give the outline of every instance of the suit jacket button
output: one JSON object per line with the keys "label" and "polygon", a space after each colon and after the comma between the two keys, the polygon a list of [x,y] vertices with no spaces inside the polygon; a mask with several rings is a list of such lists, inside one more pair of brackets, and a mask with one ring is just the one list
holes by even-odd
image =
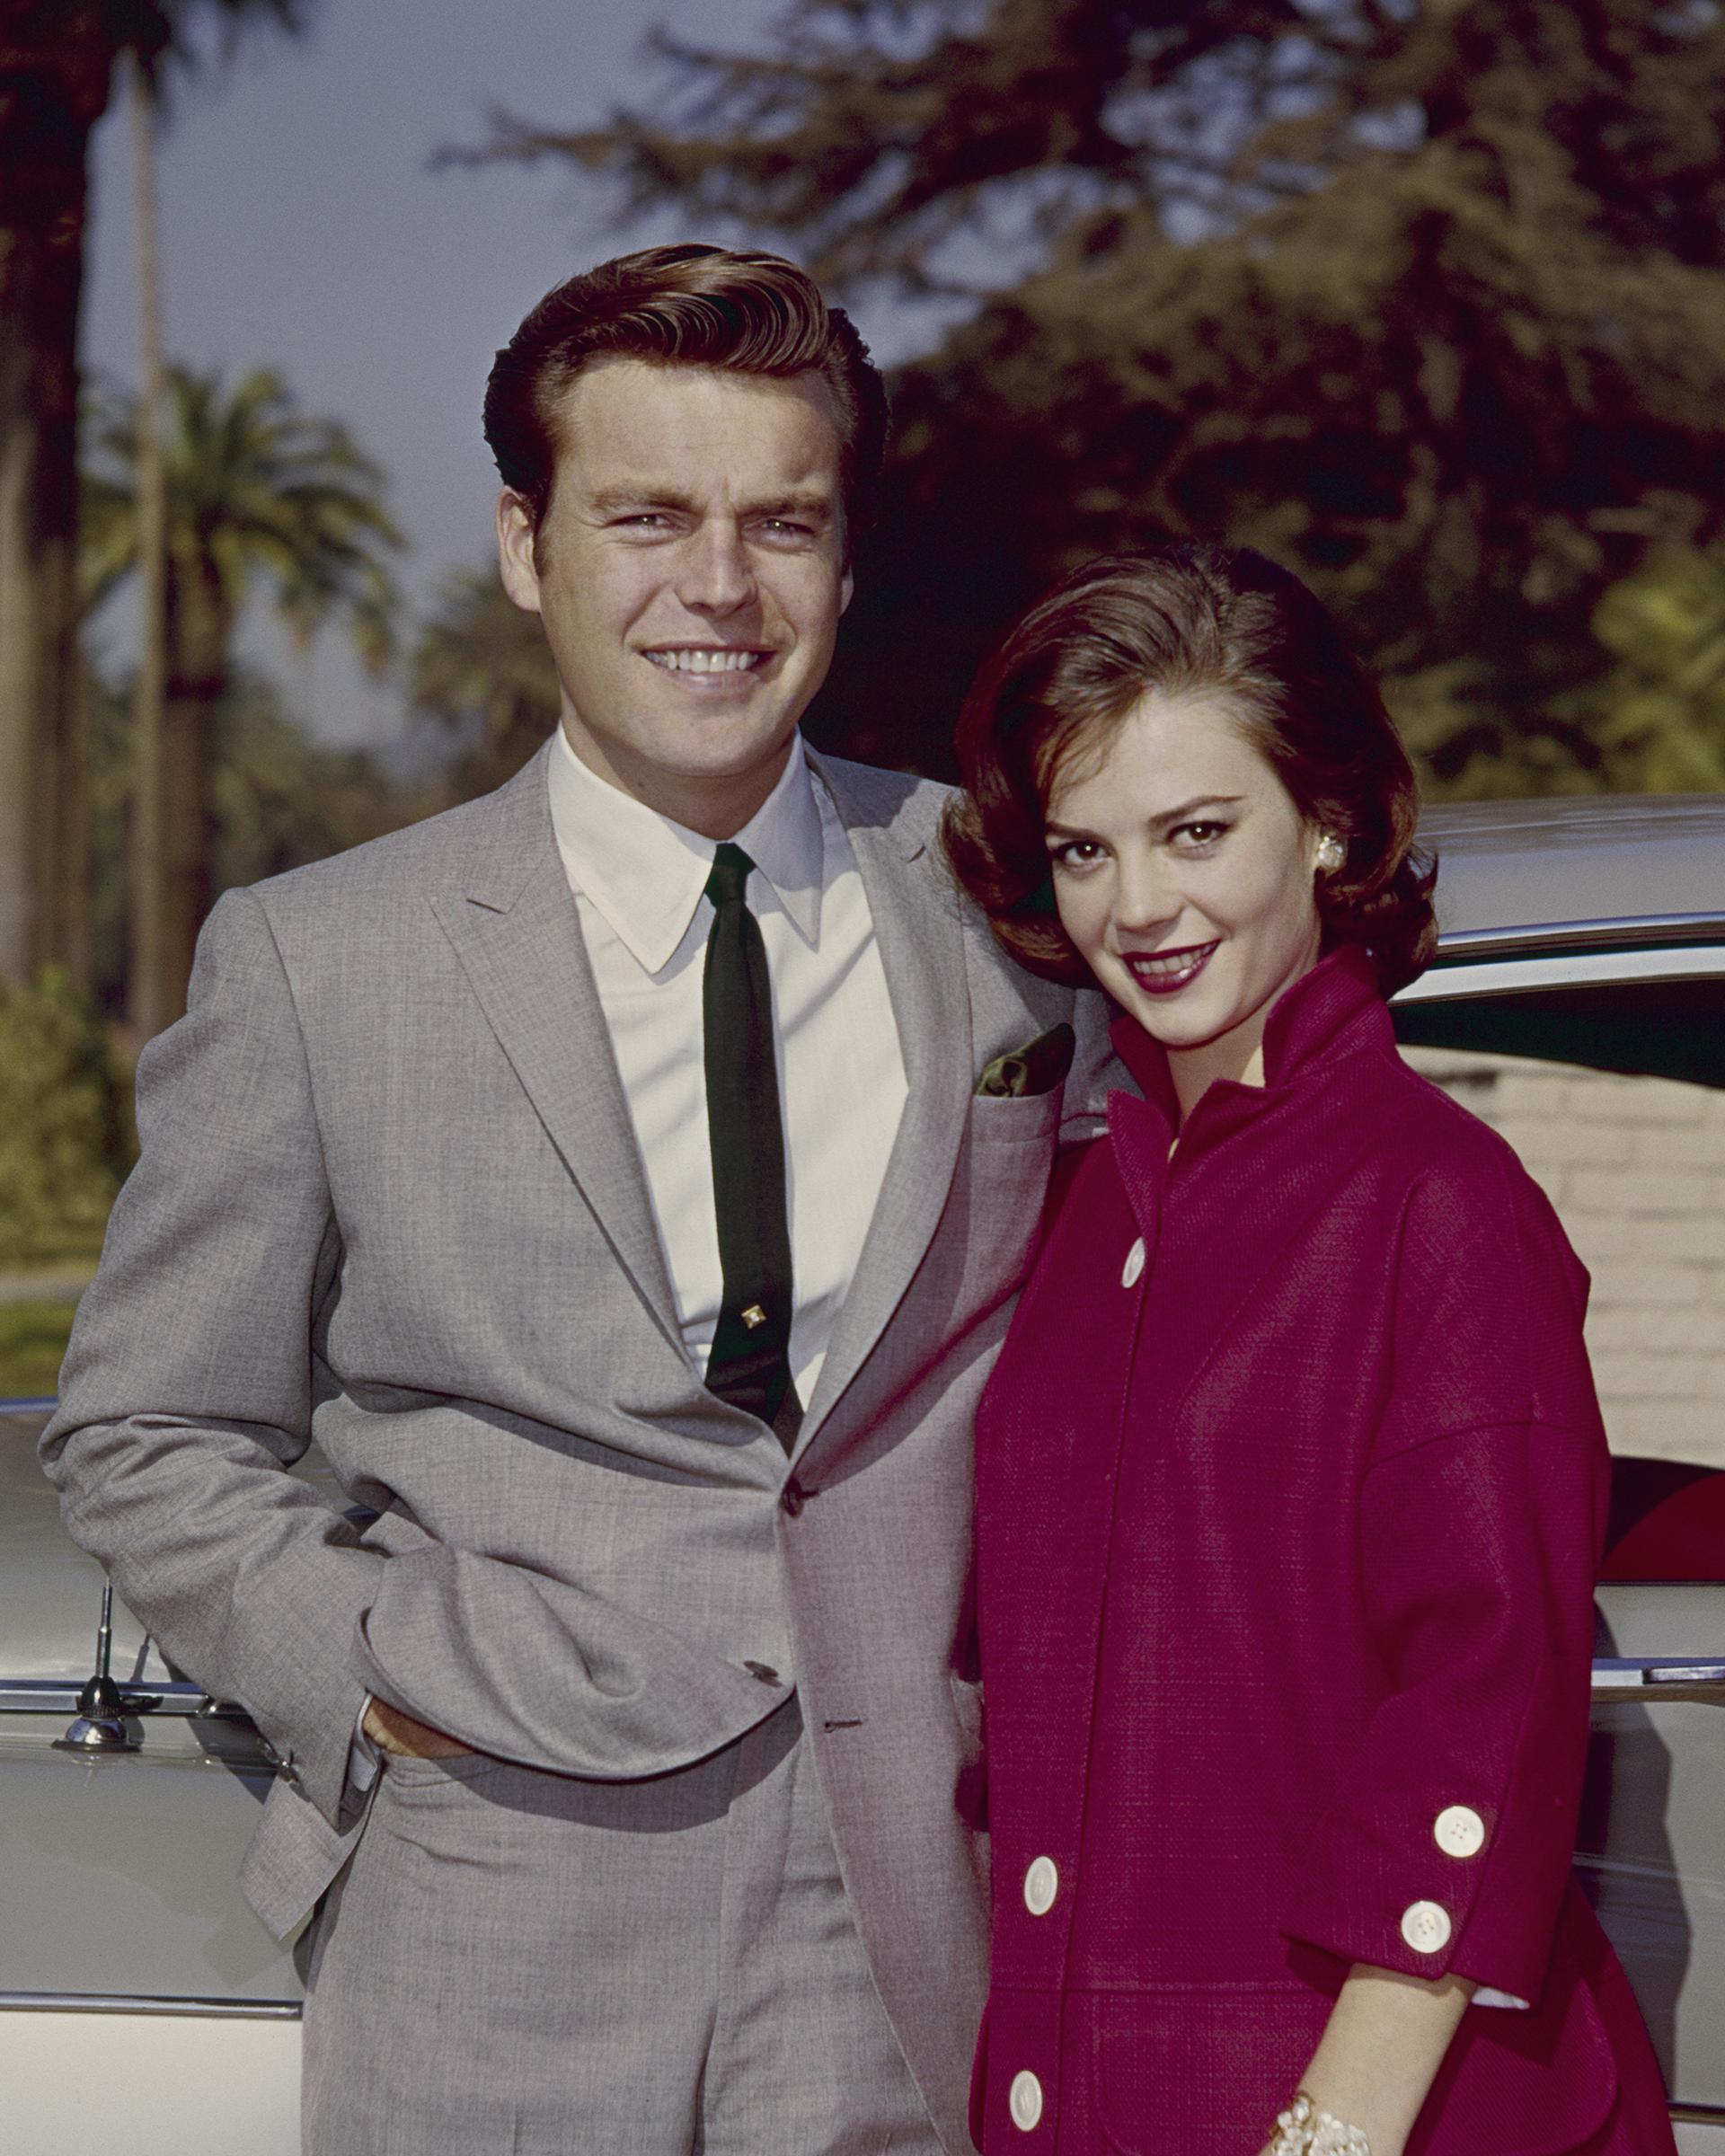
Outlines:
{"label": "suit jacket button", "polygon": [[794,1476],[786,1481],[782,1492],[780,1501],[782,1508],[788,1515],[794,1517],[800,1515],[809,1494]]}
{"label": "suit jacket button", "polygon": [[1022,2131],[1031,2132],[1040,2122],[1043,2107],[1043,2091],[1036,2075],[1026,2069],[1017,2073],[1010,2085],[1008,2099],[1009,2111],[1014,2125]]}

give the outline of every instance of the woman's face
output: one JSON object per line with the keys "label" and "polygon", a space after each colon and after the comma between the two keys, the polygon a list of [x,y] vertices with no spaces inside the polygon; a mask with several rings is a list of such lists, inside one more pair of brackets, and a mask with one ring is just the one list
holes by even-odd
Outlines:
{"label": "woman's face", "polygon": [[1109,737],[1100,759],[1079,747],[1054,780],[1045,825],[1058,914],[1068,937],[1108,992],[1166,1050],[1182,1107],[1189,1107],[1214,1077],[1261,1081],[1261,1043],[1267,1013],[1281,990],[1316,962],[1322,936],[1314,890],[1318,838],[1222,696],[1149,694]]}

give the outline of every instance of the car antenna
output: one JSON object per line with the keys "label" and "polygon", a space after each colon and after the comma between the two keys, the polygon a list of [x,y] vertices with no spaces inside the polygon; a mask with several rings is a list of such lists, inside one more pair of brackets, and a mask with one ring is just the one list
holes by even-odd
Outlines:
{"label": "car antenna", "polygon": [[127,1719],[128,1698],[111,1676],[113,1592],[111,1583],[104,1580],[96,1646],[95,1669],[78,1694],[76,1716],[62,1737],[54,1741],[54,1748],[86,1754],[112,1754],[138,1751],[142,1744],[129,1730]]}

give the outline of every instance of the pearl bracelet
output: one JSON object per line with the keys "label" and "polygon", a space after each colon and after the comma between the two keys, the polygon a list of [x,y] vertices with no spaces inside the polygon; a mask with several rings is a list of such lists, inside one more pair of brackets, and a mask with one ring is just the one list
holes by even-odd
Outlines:
{"label": "pearl bracelet", "polygon": [[1287,2108],[1278,2115],[1266,2156],[1372,2156],[1367,2134],[1317,2108],[1305,2090],[1296,2091]]}

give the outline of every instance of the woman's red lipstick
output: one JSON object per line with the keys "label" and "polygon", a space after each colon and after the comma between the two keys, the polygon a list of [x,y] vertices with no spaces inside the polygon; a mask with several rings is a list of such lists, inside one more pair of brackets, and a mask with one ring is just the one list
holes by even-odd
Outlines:
{"label": "woman's red lipstick", "polygon": [[1153,995],[1172,995],[1183,990],[1198,979],[1219,944],[1219,939],[1199,945],[1157,952],[1122,953],[1122,960],[1139,988]]}

